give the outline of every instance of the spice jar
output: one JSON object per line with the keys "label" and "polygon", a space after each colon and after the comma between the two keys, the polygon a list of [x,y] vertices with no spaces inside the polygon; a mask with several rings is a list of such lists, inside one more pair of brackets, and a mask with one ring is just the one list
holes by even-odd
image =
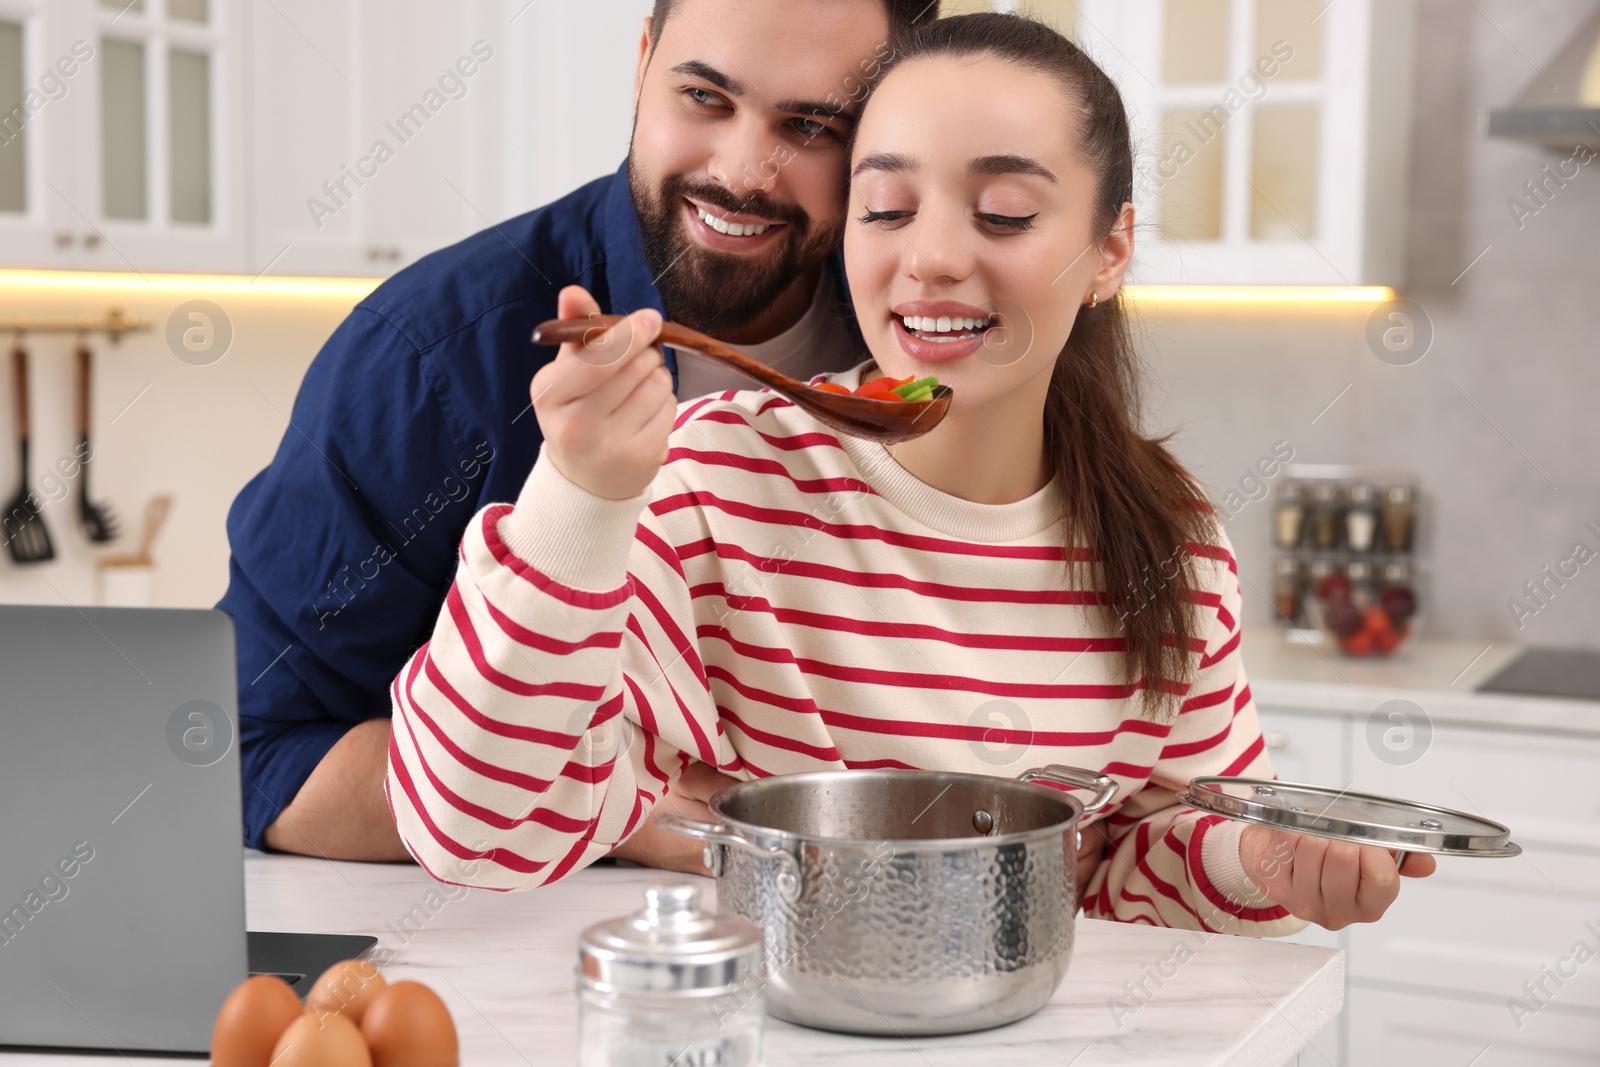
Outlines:
{"label": "spice jar", "polygon": [[1411,621],[1417,610],[1418,602],[1410,566],[1405,561],[1395,560],[1384,565],[1383,572],[1383,583],[1380,592],[1380,603],[1390,617],[1395,628],[1403,631]]}
{"label": "spice jar", "polygon": [[691,884],[647,888],[644,911],[592,925],[580,934],[578,975],[580,1067],[755,1067],[763,1062],[765,1010],[761,930],[741,918],[712,916],[700,911],[700,890]]}
{"label": "spice jar", "polygon": [[1280,491],[1278,504],[1274,512],[1274,538],[1278,548],[1291,549],[1301,544],[1305,529],[1306,504],[1302,487],[1299,482],[1291,481],[1285,484]]}
{"label": "spice jar", "polygon": [[1281,625],[1297,626],[1301,611],[1302,592],[1300,563],[1291,557],[1280,557],[1275,562],[1274,589],[1274,602]]}
{"label": "spice jar", "polygon": [[1370,552],[1375,548],[1380,519],[1375,490],[1371,485],[1356,484],[1349,489],[1348,504],[1343,517],[1346,546],[1352,551],[1362,553]]}
{"label": "spice jar", "polygon": [[1311,526],[1313,546],[1320,550],[1331,550],[1339,547],[1339,503],[1338,486],[1333,483],[1322,483],[1315,485],[1312,494]]}
{"label": "spice jar", "polygon": [[1385,546],[1389,552],[1409,552],[1412,546],[1415,504],[1415,491],[1411,485],[1394,485],[1387,488],[1382,507]]}
{"label": "spice jar", "polygon": [[1350,600],[1355,607],[1364,612],[1377,602],[1378,592],[1372,563],[1356,559],[1348,564],[1345,572],[1350,588]]}

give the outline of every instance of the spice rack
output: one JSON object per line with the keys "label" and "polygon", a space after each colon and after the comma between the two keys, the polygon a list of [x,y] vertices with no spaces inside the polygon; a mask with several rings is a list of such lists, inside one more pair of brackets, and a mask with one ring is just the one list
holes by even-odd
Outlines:
{"label": "spice rack", "polygon": [[[1349,655],[1386,654],[1416,630],[1418,595],[1417,547],[1422,498],[1420,480],[1415,472],[1399,468],[1335,465],[1288,464],[1276,491],[1271,518],[1274,549],[1273,598],[1276,621],[1289,640],[1305,643],[1337,642]],[[1354,628],[1355,620],[1381,608],[1384,616],[1366,637]]]}

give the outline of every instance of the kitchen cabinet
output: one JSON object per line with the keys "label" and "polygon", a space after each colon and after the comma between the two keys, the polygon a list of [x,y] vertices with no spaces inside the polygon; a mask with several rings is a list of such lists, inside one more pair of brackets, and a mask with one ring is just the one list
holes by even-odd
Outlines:
{"label": "kitchen cabinet", "polygon": [[[1511,1021],[1502,999],[1472,999],[1448,996],[1431,996],[1389,987],[1379,987],[1352,980],[1346,996],[1346,1015],[1361,1023],[1351,1028],[1349,1063],[1366,1067],[1467,1067],[1576,1067],[1593,1064],[1600,1044],[1600,1013],[1566,1013],[1550,1008],[1519,1031]],[[1302,1056],[1302,1064],[1321,1062]]]}
{"label": "kitchen cabinet", "polygon": [[[1335,716],[1309,715],[1257,706],[1265,743],[1277,777],[1284,781],[1318,784],[1343,784],[1349,781],[1346,727],[1343,720]],[[1314,1037],[1298,1062],[1304,1065],[1326,1063],[1336,1065],[1344,1063],[1345,1031],[1349,1012],[1348,1005],[1345,1011]],[[1347,933],[1311,925],[1301,932],[1283,939],[1295,943],[1348,951]]]}
{"label": "kitchen cabinet", "polygon": [[1138,241],[1131,278],[1141,283],[1394,285],[1401,281],[1405,204],[1409,170],[1414,4],[1404,0],[1081,0],[1079,28],[1084,47],[1116,79],[1127,106],[1137,151],[1134,187]]}
{"label": "kitchen cabinet", "polygon": [[8,265],[131,271],[238,270],[244,263],[245,240],[240,132],[242,116],[241,28],[236,4],[199,0],[0,0],[0,229]]}
{"label": "kitchen cabinet", "polygon": [[[314,0],[0,0],[0,265],[76,269],[379,276],[613,171],[628,150],[636,43],[650,0],[626,0],[596,9],[513,0],[351,0],[331,5]],[[614,40],[615,49],[551,48],[551,41]]]}
{"label": "kitchen cabinet", "polygon": [[[1293,684],[1261,674],[1253,680],[1272,697],[1257,699],[1264,734],[1279,777],[1393,795],[1486,815],[1509,824],[1525,855],[1505,860],[1441,859],[1438,872],[1424,882],[1408,882],[1384,919],[1333,934],[1313,928],[1291,940],[1345,948],[1347,977],[1346,1007],[1340,1019],[1323,1032],[1299,1062],[1358,1067],[1445,1067],[1592,1063],[1600,1040],[1600,793],[1600,731],[1579,728],[1596,709],[1581,702],[1539,702],[1567,713],[1572,729],[1512,725],[1530,703],[1527,699],[1475,696],[1337,685],[1338,705],[1317,706],[1323,682],[1305,684],[1305,700],[1288,700]],[[1423,746],[1407,761],[1368,738],[1373,711],[1404,691],[1428,719]],[[1283,668],[1281,658],[1258,642],[1258,663]],[[1392,687],[1405,669],[1397,666],[1388,676]],[[1454,649],[1446,658],[1452,664],[1464,658]]]}
{"label": "kitchen cabinet", "polygon": [[248,5],[254,230],[251,253],[255,271],[294,275],[384,275],[507,217],[506,141],[499,124],[508,90],[505,5],[481,1],[444,5],[432,0],[356,0],[331,7],[315,0],[259,0]]}

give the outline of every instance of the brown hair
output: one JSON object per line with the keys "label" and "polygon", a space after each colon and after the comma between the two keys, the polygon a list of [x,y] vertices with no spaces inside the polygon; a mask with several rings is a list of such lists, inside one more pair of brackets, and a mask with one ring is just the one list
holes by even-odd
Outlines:
{"label": "brown hair", "polygon": [[[1155,717],[1175,717],[1182,693],[1193,676],[1192,650],[1206,641],[1195,611],[1198,583],[1192,546],[1213,543],[1218,533],[1211,506],[1198,486],[1163,446],[1171,435],[1149,438],[1139,431],[1141,375],[1121,294],[1079,310],[1063,351],[1058,355],[1044,412],[1046,448],[1071,521],[1068,549],[1075,535],[1085,539],[1100,567],[1103,607],[1123,641],[1124,682],[1144,686],[1144,708]],[[1078,46],[1046,24],[1018,15],[981,13],[943,19],[914,31],[885,67],[879,85],[898,64],[930,56],[990,56],[1054,77],[1077,106],[1076,152],[1097,175],[1092,225],[1099,238],[1107,237],[1133,193],[1133,156],[1125,108],[1116,85]],[[1069,552],[1069,577],[1087,575]]]}
{"label": "brown hair", "polygon": [[[937,19],[939,15],[939,0],[880,0],[887,12],[891,39],[900,39],[914,27]],[[652,12],[651,39],[650,44],[652,52],[659,40],[662,28],[680,0],[654,0]]]}

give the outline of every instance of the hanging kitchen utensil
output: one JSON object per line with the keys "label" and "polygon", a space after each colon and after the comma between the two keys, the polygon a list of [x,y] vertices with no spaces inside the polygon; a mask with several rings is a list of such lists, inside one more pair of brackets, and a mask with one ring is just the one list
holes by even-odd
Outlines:
{"label": "hanging kitchen utensil", "polygon": [[1498,822],[1454,810],[1397,798],[1328,787],[1242,777],[1211,776],[1194,778],[1176,799],[1192,807],[1239,821],[1307,835],[1397,850],[1397,867],[1409,852],[1498,858],[1518,856],[1523,850],[1509,839],[1510,829]]}
{"label": "hanging kitchen utensil", "polygon": [[16,497],[9,503],[0,519],[12,558],[18,564],[46,562],[54,558],[54,551],[42,514],[42,503],[28,486],[28,473],[30,438],[27,353],[19,339],[13,350],[14,377],[20,462],[19,471],[19,487]]}
{"label": "hanging kitchen utensil", "polygon": [[[794,403],[824,424],[840,432],[888,445],[919,437],[933,429],[947,414],[954,392],[946,385],[936,386],[930,399],[916,402],[892,402],[821,390],[776,371],[740,351],[702,333],[676,323],[667,322],[661,327],[660,342],[671,347],[693,351],[734,367]],[[541,323],[531,336],[535,343],[554,345],[579,342],[596,331],[622,322],[624,315],[599,315],[584,319],[558,319]]]}
{"label": "hanging kitchen utensil", "polygon": [[93,542],[102,543],[114,540],[119,534],[118,524],[107,505],[91,503],[89,498],[88,475],[90,458],[93,454],[89,442],[92,354],[86,342],[80,338],[77,350],[78,372],[77,393],[77,405],[80,436],[79,443],[79,456],[82,461],[79,484],[79,512],[81,525],[86,536]]}
{"label": "hanging kitchen utensil", "polygon": [[152,549],[154,542],[170,511],[173,501],[172,495],[162,494],[151,498],[145,509],[143,534],[138,550],[130,555],[104,557],[99,562],[100,567],[148,567],[153,565]]}

